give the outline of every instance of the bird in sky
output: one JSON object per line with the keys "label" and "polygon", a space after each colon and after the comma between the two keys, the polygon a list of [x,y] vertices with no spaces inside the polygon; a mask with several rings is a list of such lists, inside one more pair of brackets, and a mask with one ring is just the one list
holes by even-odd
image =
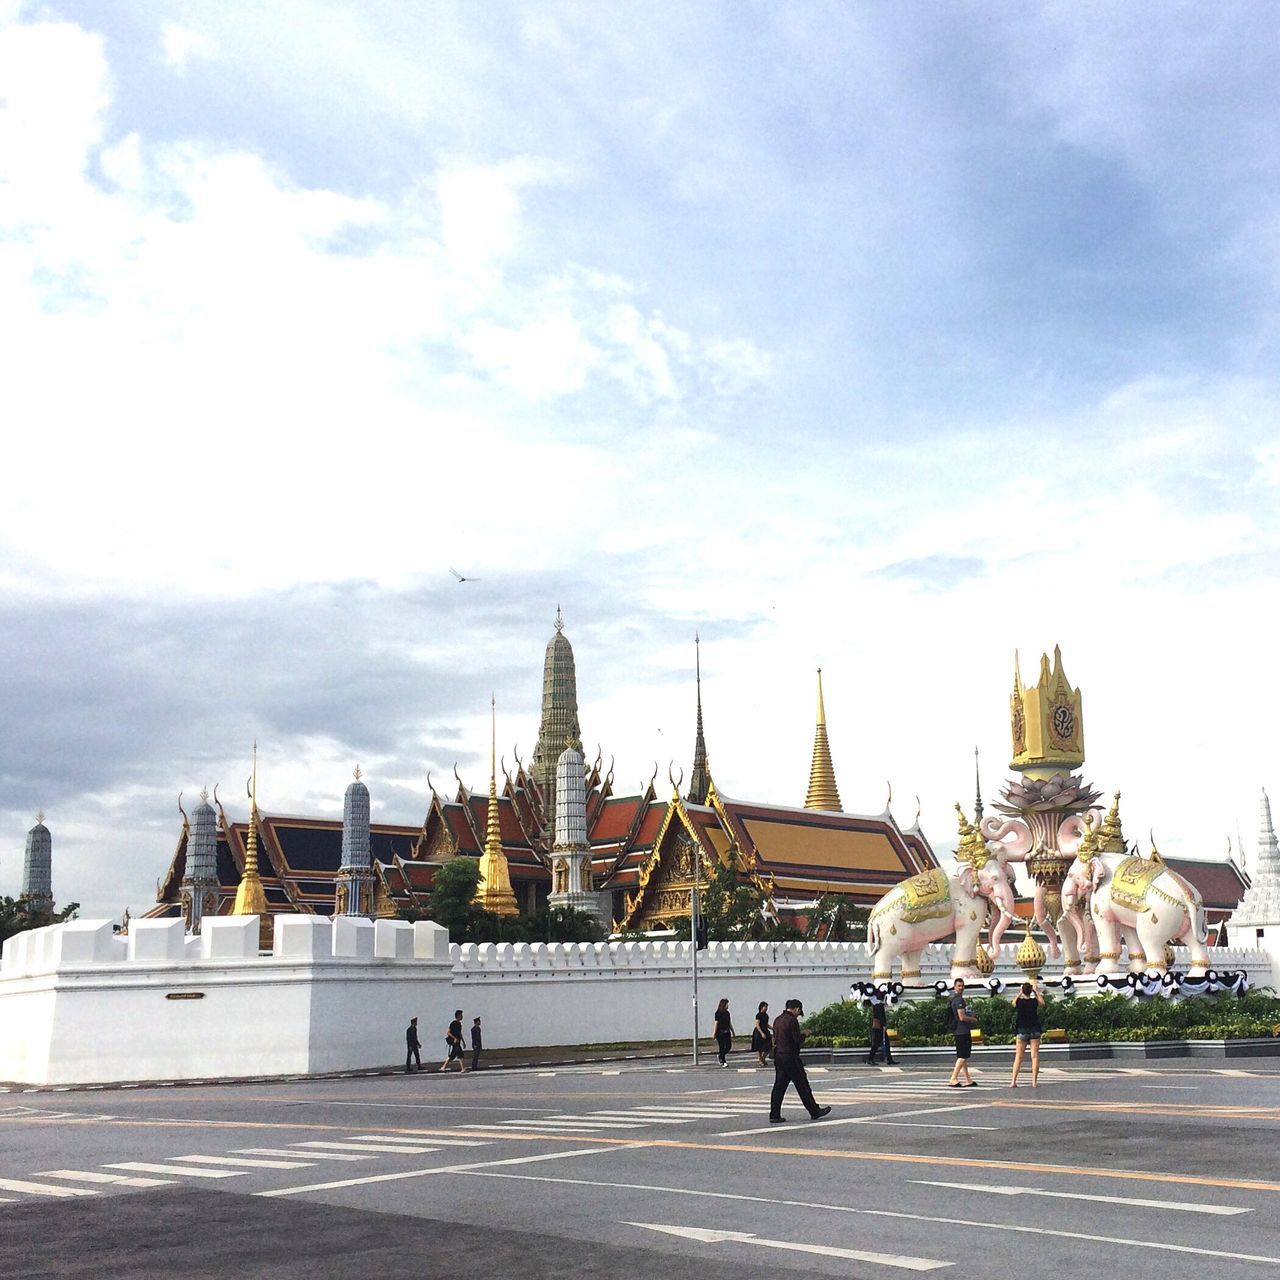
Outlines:
{"label": "bird in sky", "polygon": [[480,579],[473,577],[464,576],[455,569],[451,567],[449,571],[457,580],[459,583],[479,581]]}

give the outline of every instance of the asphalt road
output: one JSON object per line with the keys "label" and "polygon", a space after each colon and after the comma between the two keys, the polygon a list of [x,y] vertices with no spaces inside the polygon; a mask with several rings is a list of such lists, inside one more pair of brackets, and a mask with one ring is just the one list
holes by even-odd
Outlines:
{"label": "asphalt road", "polygon": [[1280,1274],[1280,1065],[1131,1067],[1084,1063],[1043,1071],[1040,1089],[1007,1089],[1007,1069],[987,1068],[976,1090],[949,1090],[945,1072],[924,1068],[810,1070],[831,1117],[811,1123],[792,1097],[784,1126],[766,1123],[771,1071],[686,1067],[671,1062],[245,1085],[0,1093],[0,1277],[255,1277],[605,1277],[718,1280],[756,1270],[870,1277],[931,1271],[967,1277],[1116,1274],[1127,1278]]}

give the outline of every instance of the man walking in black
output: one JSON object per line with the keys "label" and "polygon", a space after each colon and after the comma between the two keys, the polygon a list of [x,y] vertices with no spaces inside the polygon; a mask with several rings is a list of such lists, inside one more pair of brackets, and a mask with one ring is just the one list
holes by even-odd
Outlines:
{"label": "man walking in black", "polygon": [[411,1069],[411,1060],[416,1062],[416,1069],[421,1072],[422,1066],[420,1052],[420,1042],[417,1029],[417,1017],[412,1017],[406,1031],[406,1042],[407,1048],[405,1066],[405,1072],[409,1073]]}
{"label": "man walking in black", "polygon": [[482,1049],[482,1036],[481,1019],[478,1015],[474,1019],[470,1032],[472,1052],[471,1070],[477,1070]]}
{"label": "man walking in black", "polygon": [[830,1106],[819,1106],[814,1098],[800,1054],[802,1040],[809,1033],[800,1027],[798,1019],[803,1015],[802,1001],[796,999],[788,999],[783,1012],[773,1023],[775,1053],[775,1080],[771,1095],[769,1123],[780,1123],[786,1121],[781,1112],[782,1102],[789,1084],[794,1084],[800,1100],[814,1121],[830,1113]]}
{"label": "man walking in black", "polygon": [[456,1010],[446,1032],[446,1041],[448,1048],[447,1058],[440,1068],[441,1072],[447,1071],[452,1063],[456,1060],[459,1073],[465,1072],[463,1031],[462,1020],[463,1010]]}

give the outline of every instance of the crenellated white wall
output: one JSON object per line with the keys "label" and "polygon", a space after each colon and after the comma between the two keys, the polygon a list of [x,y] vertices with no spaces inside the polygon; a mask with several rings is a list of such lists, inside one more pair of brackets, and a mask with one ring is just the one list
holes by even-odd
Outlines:
{"label": "crenellated white wall", "polygon": [[[450,945],[440,925],[344,917],[276,916],[273,953],[258,955],[257,917],[207,918],[200,936],[185,936],[181,921],[145,920],[132,924],[127,940],[113,935],[106,921],[77,921],[16,935],[0,955],[0,1081],[47,1084],[245,1077],[374,1068],[401,1061],[408,1018],[418,1015],[424,1062],[441,1061],[444,1032],[455,1008],[482,1019],[488,1049],[685,1038],[693,1033],[689,943],[668,942]],[[715,943],[699,954],[699,1022],[702,1035],[710,1036],[712,1013],[720,997],[728,997],[739,1037],[749,1035],[757,1003],[767,999],[774,1014],[793,995],[811,1012],[846,995],[852,981],[869,979],[872,968],[865,943]],[[1216,968],[1247,971],[1254,985],[1275,981],[1266,952],[1225,948],[1212,951]],[[938,944],[923,953],[922,982],[948,979],[951,947]],[[1002,949],[995,972],[1010,982],[1021,979],[1012,943]]]}
{"label": "crenellated white wall", "polygon": [[385,1065],[403,1055],[405,1025],[416,1012],[425,1024],[450,998],[451,968],[446,931],[438,925],[342,917],[332,921],[310,916],[276,917],[273,954],[259,956],[257,916],[205,919],[200,936],[186,937],[180,920],[135,921],[126,940],[113,936],[111,922],[83,920],[17,935],[6,944],[0,962],[0,1080],[32,1084],[60,1084],[240,1077],[333,1071]]}

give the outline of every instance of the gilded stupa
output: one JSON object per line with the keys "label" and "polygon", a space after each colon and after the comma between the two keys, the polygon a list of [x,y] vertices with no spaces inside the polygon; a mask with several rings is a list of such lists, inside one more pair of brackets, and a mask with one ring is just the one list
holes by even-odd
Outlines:
{"label": "gilded stupa", "polygon": [[496,779],[496,699],[491,701],[491,776],[486,821],[486,833],[485,846],[479,864],[481,876],[473,900],[477,906],[496,915],[515,916],[520,913],[512,886],[507,858],[502,843]]}
{"label": "gilded stupa", "polygon": [[253,764],[249,788],[250,812],[245,848],[244,864],[232,911],[232,915],[257,915],[259,919],[259,946],[265,951],[272,946],[273,920],[269,911],[264,887],[260,875],[258,861],[258,840],[259,818],[256,796],[257,789],[256,740],[253,749]]}
{"label": "gilded stupa", "polygon": [[809,783],[804,808],[840,812],[842,807],[835,776],[828,739],[820,667],[817,673],[818,686],[817,695],[817,719]]}

